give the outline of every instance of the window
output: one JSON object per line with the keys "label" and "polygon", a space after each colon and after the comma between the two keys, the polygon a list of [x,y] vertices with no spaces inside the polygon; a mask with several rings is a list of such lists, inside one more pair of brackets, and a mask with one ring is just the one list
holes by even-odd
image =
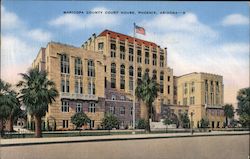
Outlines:
{"label": "window", "polygon": [[61,92],[64,92],[69,93],[69,80],[67,77],[65,82],[65,78],[62,78],[61,81]]}
{"label": "window", "polygon": [[109,109],[109,113],[114,114],[115,114],[115,107],[114,106],[110,106]]}
{"label": "window", "polygon": [[104,80],[105,88],[107,88],[107,78],[106,76]]}
{"label": "window", "polygon": [[90,120],[90,125],[89,125],[91,129],[94,128],[95,122],[94,120]]}
{"label": "window", "polygon": [[164,72],[162,70],[160,73],[160,80],[163,81],[164,79]]}
{"label": "window", "polygon": [[83,75],[82,68],[82,60],[80,58],[76,58],[75,61],[75,75]]}
{"label": "window", "polygon": [[187,98],[183,98],[183,105],[187,105]]}
{"label": "window", "polygon": [[149,64],[150,63],[149,60],[150,62],[149,57],[149,52],[147,51],[145,51],[145,64]]}
{"label": "window", "polygon": [[129,90],[133,90],[133,66],[130,66],[129,69]]}
{"label": "window", "polygon": [[123,75],[121,75],[120,80],[120,89],[125,89],[125,76]]}
{"label": "window", "polygon": [[78,95],[79,91],[79,83],[77,78],[75,81],[75,93],[77,93]]}
{"label": "window", "polygon": [[208,82],[209,81],[205,80],[205,91],[208,91]]}
{"label": "window", "polygon": [[164,67],[164,55],[160,55],[160,67]]}
{"label": "window", "polygon": [[130,115],[133,115],[133,107],[131,107],[130,110]]}
{"label": "window", "polygon": [[88,76],[93,77],[95,77],[95,70],[94,61],[92,60],[88,60]]}
{"label": "window", "polygon": [[133,61],[133,50],[134,52],[133,48],[129,48],[129,61]]}
{"label": "window", "polygon": [[63,120],[63,128],[68,128],[68,120]]}
{"label": "window", "polygon": [[116,100],[116,96],[114,95],[112,95],[111,99],[114,100]]}
{"label": "window", "polygon": [[145,72],[145,76],[146,74],[149,78],[149,69],[146,69]]}
{"label": "window", "polygon": [[116,56],[116,44],[111,43],[111,57],[115,58]]}
{"label": "window", "polygon": [[142,62],[142,57],[141,50],[137,50],[137,62],[140,63]]}
{"label": "window", "polygon": [[168,82],[170,82],[170,76],[168,76]]}
{"label": "window", "polygon": [[95,89],[95,85],[91,80],[88,84],[88,94],[93,95],[94,95],[96,90]]}
{"label": "window", "polygon": [[76,112],[82,112],[82,103],[76,103]]}
{"label": "window", "polygon": [[164,86],[163,81],[160,81],[160,93],[164,93]]}
{"label": "window", "polygon": [[95,113],[96,106],[95,103],[91,102],[90,104],[89,102],[88,112]]}
{"label": "window", "polygon": [[120,96],[120,100],[125,100],[125,96]]}
{"label": "window", "polygon": [[120,46],[120,59],[125,60],[125,46]]}
{"label": "window", "polygon": [[195,91],[195,83],[193,81],[191,84],[191,93],[194,93]]}
{"label": "window", "polygon": [[120,72],[120,89],[125,89],[125,66],[123,65],[121,65]]}
{"label": "window", "polygon": [[168,94],[170,94],[170,86],[168,84]]}
{"label": "window", "polygon": [[117,64],[113,63],[111,65],[111,88],[116,88],[116,65]]}
{"label": "window", "polygon": [[103,50],[104,44],[103,42],[99,42],[98,45],[98,50]]}
{"label": "window", "polygon": [[194,105],[195,103],[195,97],[190,97],[190,105]]}
{"label": "window", "polygon": [[142,69],[139,67],[137,70],[137,76],[138,80],[141,80],[142,78]]}
{"label": "window", "polygon": [[116,65],[117,64],[113,63],[111,65],[111,73],[116,73]]}
{"label": "window", "polygon": [[187,94],[188,88],[187,87],[187,83],[185,83],[184,86],[184,94]]}
{"label": "window", "polygon": [[178,111],[179,116],[182,112],[182,110],[180,108]]}
{"label": "window", "polygon": [[62,101],[61,111],[64,112],[69,112],[69,102],[67,101]]}
{"label": "window", "polygon": [[69,64],[69,58],[66,54],[62,54],[64,55],[61,55],[61,73],[64,73],[69,74],[70,72],[70,71],[69,67],[70,69]]}
{"label": "window", "polygon": [[154,80],[157,80],[157,71],[155,70],[153,70],[153,76],[152,76]]}
{"label": "window", "polygon": [[153,55],[153,57],[152,64],[156,66],[157,64],[157,56],[154,52]]}
{"label": "window", "polygon": [[105,73],[107,69],[106,65],[105,64],[104,69]]}
{"label": "window", "polygon": [[123,106],[121,107],[120,108],[120,114],[123,115],[125,114],[125,107]]}
{"label": "window", "polygon": [[129,69],[129,76],[133,76],[133,66],[130,66]]}

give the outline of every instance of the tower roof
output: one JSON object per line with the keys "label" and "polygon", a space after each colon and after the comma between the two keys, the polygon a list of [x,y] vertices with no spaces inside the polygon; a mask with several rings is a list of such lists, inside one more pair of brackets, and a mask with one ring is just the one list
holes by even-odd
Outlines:
{"label": "tower roof", "polygon": [[[105,29],[107,30],[105,30],[98,35],[99,36],[106,36],[108,33],[111,38],[115,38],[119,37],[121,39],[119,40],[125,41],[127,38],[128,42],[133,43],[134,43],[134,38],[130,36],[123,34],[112,31]],[[151,47],[149,46],[155,47],[153,48],[160,47],[158,45],[152,42],[146,41],[141,39],[135,38],[135,42],[136,40],[137,44],[141,45],[144,44],[146,46]]]}

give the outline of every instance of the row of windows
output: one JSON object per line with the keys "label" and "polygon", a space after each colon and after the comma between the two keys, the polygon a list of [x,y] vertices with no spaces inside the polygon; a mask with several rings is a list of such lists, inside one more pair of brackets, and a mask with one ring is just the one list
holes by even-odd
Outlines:
{"label": "row of windows", "polygon": [[[63,128],[68,128],[69,124],[69,121],[67,120],[63,120],[62,124],[63,122]],[[91,120],[89,124],[88,124],[90,127],[91,128],[95,127],[94,126],[94,120]]]}
{"label": "row of windows", "polygon": [[[67,101],[62,101],[61,110],[63,112],[69,112],[69,102]],[[89,102],[88,111],[88,112],[95,113],[96,111],[96,104],[92,102],[90,104]],[[83,111],[82,104],[83,103],[77,103],[76,106],[76,110],[74,111],[78,112],[82,112]]]}
{"label": "row of windows", "polygon": [[[195,83],[193,82],[191,82],[191,87],[190,85],[191,89],[191,93],[194,93],[195,91]],[[187,94],[188,92],[188,84],[186,83],[184,83],[184,94]]]}
{"label": "row of windows", "polygon": [[[195,103],[195,97],[193,96],[194,97],[190,97],[189,103],[190,105],[194,105]],[[183,98],[183,105],[188,105],[188,101],[187,98]]]}
{"label": "row of windows", "polygon": [[[61,92],[68,93],[70,92],[70,83],[69,78],[62,78],[61,81]],[[75,82],[75,91],[73,91],[77,94],[83,94],[83,84],[81,79],[76,79]],[[88,84],[88,94],[94,95],[96,92],[95,83],[90,81]]]}
{"label": "row of windows", "polygon": [[[117,57],[116,56],[116,44],[111,43],[110,46],[111,50],[110,51],[110,56],[113,58]],[[125,52],[125,46],[121,45],[120,46],[120,58],[121,60],[125,60],[126,58],[125,59],[126,55],[125,57],[126,50]],[[129,51],[128,51],[129,53],[128,60],[132,62],[134,61],[134,49],[130,47],[129,46]],[[142,63],[142,52],[141,50],[137,50],[137,63]],[[146,64],[150,64],[150,60],[149,51],[145,51],[145,58],[144,63]],[[153,53],[152,61],[152,65],[157,65],[157,55],[154,51]],[[160,57],[160,67],[164,67],[164,55],[161,54]]]}
{"label": "row of windows", "polygon": [[[63,54],[60,59],[61,61],[61,73],[70,74],[70,67],[69,56],[65,54]],[[75,58],[75,75],[83,75],[83,64],[81,59],[79,58]],[[95,75],[95,66],[94,61],[90,59],[89,61],[88,59],[88,76],[94,77]]]}
{"label": "row of windows", "polygon": [[[214,92],[214,84],[215,82],[215,87],[216,93],[219,93],[220,91],[219,86],[219,82],[218,81],[214,82],[215,81],[210,81],[210,92]],[[205,90],[207,93],[208,89],[208,80],[205,80]]]}
{"label": "row of windows", "polygon": [[[121,115],[125,115],[126,111],[125,112],[125,107],[123,106],[122,105],[119,109],[119,114]],[[114,106],[110,106],[109,109],[109,113],[114,114],[115,114],[116,110]],[[130,110],[130,115],[133,115],[133,107],[131,107]]]}

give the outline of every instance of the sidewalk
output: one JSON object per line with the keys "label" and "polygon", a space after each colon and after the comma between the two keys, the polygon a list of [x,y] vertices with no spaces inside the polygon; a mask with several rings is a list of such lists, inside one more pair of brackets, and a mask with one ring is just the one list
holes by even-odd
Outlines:
{"label": "sidewalk", "polygon": [[170,138],[191,137],[213,136],[237,135],[250,135],[249,131],[244,131],[224,132],[216,131],[214,132],[199,133],[195,133],[192,135],[189,133],[178,133],[158,134],[141,134],[121,135],[100,136],[89,136],[69,137],[59,137],[41,138],[37,138],[7,139],[1,139],[1,147],[16,146],[32,145],[47,144],[70,143],[79,142],[97,142],[106,141],[127,140],[136,140],[149,139]]}

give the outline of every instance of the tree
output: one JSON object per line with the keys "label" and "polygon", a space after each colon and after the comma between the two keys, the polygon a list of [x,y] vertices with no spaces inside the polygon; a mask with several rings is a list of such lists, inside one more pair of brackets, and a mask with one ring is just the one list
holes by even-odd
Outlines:
{"label": "tree", "polygon": [[237,97],[238,103],[238,107],[237,112],[239,116],[240,116],[239,121],[242,125],[244,127],[250,127],[250,87],[246,88],[244,88],[239,90],[238,93]]}
{"label": "tree", "polygon": [[4,128],[5,123],[11,111],[11,108],[6,104],[7,102],[7,100],[6,93],[7,95],[9,91],[11,86],[9,83],[7,83],[1,79],[0,80],[0,126],[1,136],[3,136]]}
{"label": "tree", "polygon": [[209,124],[209,120],[206,118],[202,118],[200,122],[200,127],[203,128],[207,128]]}
{"label": "tree", "polygon": [[146,126],[145,130],[149,133],[151,131],[150,126],[149,118],[151,117],[152,119],[151,113],[152,107],[152,103],[154,102],[158,95],[159,87],[155,80],[149,77],[148,74],[144,74],[142,80],[138,85],[135,92],[138,99],[143,101],[145,103],[146,107],[146,112],[145,116]]}
{"label": "tree", "polygon": [[101,124],[103,128],[107,130],[111,130],[113,128],[118,128],[119,126],[119,121],[117,117],[110,113],[107,114],[106,113],[103,119],[102,118],[102,122]]}
{"label": "tree", "polygon": [[35,136],[40,138],[42,134],[41,129],[42,117],[45,116],[46,112],[48,109],[48,104],[51,104],[56,99],[54,98],[58,96],[58,92],[55,87],[55,83],[47,78],[47,72],[43,71],[39,71],[36,67],[35,69],[29,69],[27,73],[21,73],[22,79],[16,86],[21,87],[21,95],[20,97],[22,101],[26,107],[27,110],[30,115],[34,116],[35,120]]}
{"label": "tree", "polygon": [[76,113],[71,117],[71,121],[75,126],[76,124],[76,128],[79,128],[88,123],[90,123],[90,120],[88,116],[83,112],[78,112],[80,113]]}
{"label": "tree", "polygon": [[180,114],[180,121],[183,128],[188,128],[190,123],[190,121],[187,113],[182,113],[184,114]]}
{"label": "tree", "polygon": [[226,118],[226,124],[228,127],[228,118],[231,119],[234,115],[234,109],[232,105],[231,104],[227,104],[222,108],[224,109],[224,113]]}
{"label": "tree", "polygon": [[7,103],[6,104],[10,107],[11,111],[10,110],[8,118],[9,124],[9,131],[15,131],[13,130],[14,118],[16,117],[21,113],[20,104],[20,102],[17,96],[19,95],[14,91],[13,90],[9,92],[6,96],[7,100],[6,101]]}

